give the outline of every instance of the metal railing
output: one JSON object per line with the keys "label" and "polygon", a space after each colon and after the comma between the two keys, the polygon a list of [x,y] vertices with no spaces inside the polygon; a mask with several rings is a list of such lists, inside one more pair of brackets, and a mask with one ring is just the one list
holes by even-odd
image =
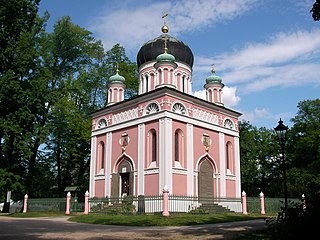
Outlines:
{"label": "metal railing", "polygon": [[[89,212],[94,213],[119,214],[147,214],[162,213],[163,209],[163,195],[148,196],[140,195],[138,196],[110,197],[102,198],[89,198]],[[242,203],[240,198],[222,198],[204,197],[186,196],[168,195],[168,210],[172,213],[196,213],[219,212],[223,212],[223,210],[242,213]],[[28,199],[28,211],[66,212],[66,198],[39,198],[37,199]],[[284,198],[265,198],[265,212],[268,214],[277,213],[281,211],[284,205]],[[261,203],[259,197],[247,197],[246,201],[248,213],[261,213]],[[71,199],[70,206],[70,212],[84,212],[84,203],[75,201]],[[290,203],[297,203],[300,199],[288,199]]]}

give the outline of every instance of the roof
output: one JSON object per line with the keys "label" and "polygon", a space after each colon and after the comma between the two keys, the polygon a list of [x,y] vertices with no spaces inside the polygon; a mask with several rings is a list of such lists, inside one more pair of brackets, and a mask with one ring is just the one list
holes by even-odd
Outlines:
{"label": "roof", "polygon": [[70,186],[66,187],[64,191],[67,192],[71,192],[80,191],[80,188],[77,186]]}

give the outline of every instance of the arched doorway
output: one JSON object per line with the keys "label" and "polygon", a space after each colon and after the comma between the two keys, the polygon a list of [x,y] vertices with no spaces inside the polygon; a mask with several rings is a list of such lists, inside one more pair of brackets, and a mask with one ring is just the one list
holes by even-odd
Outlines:
{"label": "arched doorway", "polygon": [[117,169],[117,173],[112,174],[112,182],[111,195],[113,196],[117,196],[121,197],[131,195],[133,195],[134,177],[133,167],[130,159],[129,158],[124,156],[123,158],[119,160],[119,163]]}
{"label": "arched doorway", "polygon": [[214,196],[214,192],[213,173],[213,166],[211,161],[207,158],[203,158],[200,162],[199,164],[198,183],[198,195],[200,200],[202,199],[213,198]]}

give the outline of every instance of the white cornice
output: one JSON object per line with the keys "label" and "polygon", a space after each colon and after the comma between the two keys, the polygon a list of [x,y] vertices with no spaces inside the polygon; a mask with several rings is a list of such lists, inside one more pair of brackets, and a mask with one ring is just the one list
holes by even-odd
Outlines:
{"label": "white cornice", "polygon": [[115,124],[102,129],[99,129],[92,132],[92,136],[94,136],[123,129],[138,125],[143,123],[147,123],[153,121],[166,117],[170,118],[173,120],[175,120],[187,123],[192,124],[195,126],[197,126],[209,129],[214,131],[221,132],[233,136],[239,136],[238,132],[234,130],[224,128],[215,124],[206,122],[202,120],[192,118],[185,115],[177,114],[172,112],[166,111],[162,111],[148,115],[145,115],[133,120],[128,121]]}

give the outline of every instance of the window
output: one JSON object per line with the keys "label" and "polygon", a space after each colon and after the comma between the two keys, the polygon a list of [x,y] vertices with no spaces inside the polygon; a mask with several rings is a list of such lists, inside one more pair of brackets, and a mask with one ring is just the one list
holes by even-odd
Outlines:
{"label": "window", "polygon": [[226,147],[226,167],[227,171],[231,174],[231,173],[233,169],[233,149],[232,144],[231,142],[227,142]]}
{"label": "window", "polygon": [[174,137],[174,157],[173,155],[174,161],[173,166],[177,168],[183,168],[185,164],[184,159],[185,156],[184,151],[185,150],[184,145],[184,138],[183,133],[181,129],[177,129],[175,132]]}
{"label": "window", "polygon": [[231,129],[234,129],[234,125],[232,121],[230,119],[226,119],[224,122],[224,127]]}
{"label": "window", "polygon": [[175,161],[179,161],[180,157],[179,154],[180,156],[179,151],[179,134],[177,130],[175,133]]}
{"label": "window", "polygon": [[182,92],[185,92],[185,76],[186,78],[185,74],[182,78]]}
{"label": "window", "polygon": [[160,108],[159,107],[156,103],[150,103],[146,108],[146,114],[150,114],[154,113],[159,112]]}
{"label": "window", "polygon": [[145,76],[146,84],[146,92],[150,91],[149,90],[149,82],[148,75]]}
{"label": "window", "polygon": [[229,146],[230,148],[229,143],[227,143],[226,148],[226,168],[229,169],[230,169],[230,161],[229,148]]}
{"label": "window", "polygon": [[157,158],[156,155],[157,157],[157,139],[156,132],[154,131],[152,131],[152,162],[156,162]]}
{"label": "window", "polygon": [[105,146],[103,142],[101,142],[101,169],[104,169],[105,155]]}
{"label": "window", "polygon": [[184,115],[186,114],[186,110],[184,106],[180,103],[175,103],[172,108],[172,111],[176,113]]}
{"label": "window", "polygon": [[102,118],[104,119],[100,119],[98,122],[98,128],[103,128],[107,126],[107,122],[106,119]]}

